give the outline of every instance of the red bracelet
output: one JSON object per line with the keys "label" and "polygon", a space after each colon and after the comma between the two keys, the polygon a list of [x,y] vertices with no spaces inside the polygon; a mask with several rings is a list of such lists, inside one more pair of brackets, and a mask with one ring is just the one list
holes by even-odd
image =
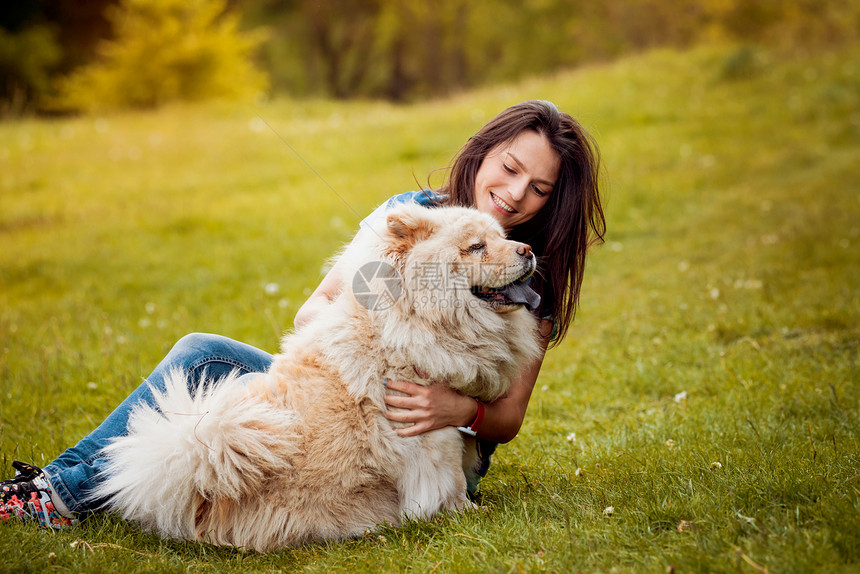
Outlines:
{"label": "red bracelet", "polygon": [[485,412],[485,407],[483,403],[475,399],[478,406],[477,412],[474,420],[469,426],[465,427],[458,427],[458,430],[471,436],[476,436],[478,430],[484,418]]}

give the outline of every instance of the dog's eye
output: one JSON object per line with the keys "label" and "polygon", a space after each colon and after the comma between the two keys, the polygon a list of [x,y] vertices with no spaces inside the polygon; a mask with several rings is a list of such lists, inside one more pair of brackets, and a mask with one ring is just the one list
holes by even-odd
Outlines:
{"label": "dog's eye", "polygon": [[473,253],[479,252],[485,248],[486,247],[486,243],[482,242],[477,242],[479,243],[472,244],[467,250],[468,252]]}

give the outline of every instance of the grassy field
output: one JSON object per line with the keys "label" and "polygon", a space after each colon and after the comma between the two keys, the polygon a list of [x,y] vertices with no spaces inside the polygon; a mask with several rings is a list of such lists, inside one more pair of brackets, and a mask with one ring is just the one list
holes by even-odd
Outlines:
{"label": "grassy field", "polygon": [[430,572],[860,572],[860,46],[826,53],[782,55],[733,45],[683,53],[660,51],[599,66],[412,106],[279,100],[244,106],[172,107],[159,112],[56,120],[26,120],[0,124],[0,467],[10,476],[12,458],[44,465],[90,430],[145,377],[178,338],[194,330],[220,333],[273,351],[300,304],[320,279],[324,260],[355,231],[358,221],[385,197],[423,184],[483,122],[511,103],[535,97],[553,100],[595,134],[603,151],[609,234],[590,259],[579,314],[567,340],[547,356],[523,429],[515,441],[500,448],[483,487],[483,510],[377,531],[361,539],[260,555],[204,545],[163,541],[113,517],[95,516],[77,528],[54,534],[21,524],[0,525],[0,572],[397,571]]}

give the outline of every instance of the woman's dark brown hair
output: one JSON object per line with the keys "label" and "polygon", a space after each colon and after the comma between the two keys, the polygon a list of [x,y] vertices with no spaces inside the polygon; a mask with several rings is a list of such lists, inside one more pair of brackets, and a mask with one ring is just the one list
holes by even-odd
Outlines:
{"label": "woman's dark brown hair", "polygon": [[538,270],[535,286],[542,296],[540,316],[552,316],[557,326],[550,345],[555,346],[563,339],[576,313],[588,247],[602,241],[605,233],[605,219],[598,191],[599,151],[591,135],[569,115],[559,111],[552,102],[532,99],[509,107],[494,118],[467,142],[454,159],[446,185],[438,191],[446,196],[446,204],[475,206],[475,181],[477,172],[485,157],[495,148],[509,143],[525,130],[532,130],[545,137],[562,161],[559,176],[547,203],[535,217],[509,231],[509,238],[529,244],[538,256]]}

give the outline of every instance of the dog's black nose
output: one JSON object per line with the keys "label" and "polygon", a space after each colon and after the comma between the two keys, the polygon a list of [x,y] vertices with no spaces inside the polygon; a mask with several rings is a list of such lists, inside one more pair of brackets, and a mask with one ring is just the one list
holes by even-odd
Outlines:
{"label": "dog's black nose", "polygon": [[521,244],[517,249],[517,253],[522,256],[526,258],[531,258],[532,255],[532,251],[530,246],[526,244]]}

